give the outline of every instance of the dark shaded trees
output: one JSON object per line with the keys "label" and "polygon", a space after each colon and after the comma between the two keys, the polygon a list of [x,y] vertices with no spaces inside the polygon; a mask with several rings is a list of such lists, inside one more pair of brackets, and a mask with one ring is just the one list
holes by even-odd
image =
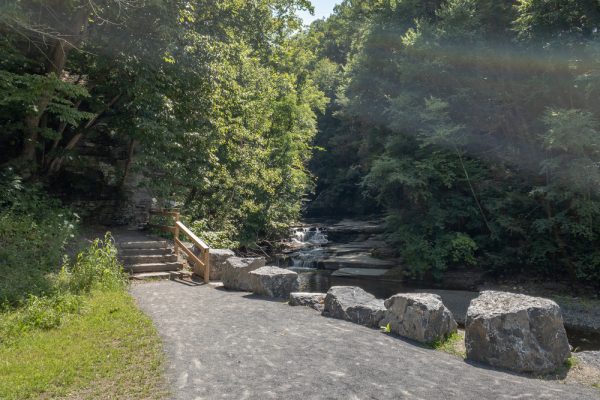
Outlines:
{"label": "dark shaded trees", "polygon": [[[599,280],[598,243],[600,233],[593,222],[598,218],[598,111],[593,97],[597,92],[597,24],[600,8],[595,2],[562,0],[554,2],[527,0],[508,2],[451,0],[423,2],[370,2],[373,10],[366,20],[355,20],[363,33],[354,37],[350,52],[341,60],[334,104],[330,109],[330,120],[322,119],[317,140],[326,150],[312,167],[316,175],[325,177],[316,196],[324,210],[334,210],[347,184],[338,172],[330,174],[331,168],[353,174],[351,185],[361,186],[363,209],[376,202],[389,215],[390,239],[416,276],[438,277],[449,268],[472,264],[500,273],[527,273],[565,276],[574,280]],[[312,27],[315,35],[331,32],[344,13],[338,12],[332,19]],[[338,157],[350,145],[352,156]],[[328,58],[321,45],[321,57]]]}

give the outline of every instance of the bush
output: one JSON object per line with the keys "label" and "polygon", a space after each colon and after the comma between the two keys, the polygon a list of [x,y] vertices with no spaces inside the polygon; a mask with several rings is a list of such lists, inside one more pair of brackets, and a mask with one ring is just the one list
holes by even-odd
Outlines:
{"label": "bush", "polygon": [[224,227],[222,230],[211,230],[206,220],[195,220],[189,226],[192,231],[201,239],[207,243],[210,248],[227,248],[232,249],[237,248],[241,245],[234,239],[237,234],[236,230],[231,226]]}
{"label": "bush", "polygon": [[122,266],[117,259],[117,251],[111,234],[107,232],[105,236],[104,240],[97,239],[91,244],[89,248],[79,253],[76,261],[71,267],[67,262],[63,267],[58,278],[58,286],[61,291],[67,291],[71,293],[78,294],[89,293],[92,289],[113,290],[121,290],[126,286],[127,282]]}
{"label": "bush", "polygon": [[104,240],[96,239],[89,248],[79,253],[75,262],[71,266],[66,259],[60,273],[48,277],[49,287],[46,294],[42,296],[30,294],[26,300],[22,301],[18,309],[0,314],[0,342],[1,342],[33,329],[50,329],[60,326],[64,319],[80,311],[85,300],[84,295],[95,289],[106,291],[122,290],[127,286],[127,280],[122,267],[117,260],[117,251],[110,233],[106,233]]}
{"label": "bush", "polygon": [[26,301],[29,295],[43,295],[52,290],[52,284],[49,279],[50,274],[58,271],[67,241],[74,236],[77,219],[76,215],[60,205],[60,202],[45,195],[39,187],[23,187],[19,178],[7,172],[0,174],[0,277],[0,310],[15,307]]}

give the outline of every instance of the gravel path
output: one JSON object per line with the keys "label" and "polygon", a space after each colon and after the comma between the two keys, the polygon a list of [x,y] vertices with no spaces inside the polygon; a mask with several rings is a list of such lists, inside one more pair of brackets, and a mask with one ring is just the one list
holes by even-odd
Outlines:
{"label": "gravel path", "polygon": [[282,302],[267,300],[243,292],[230,292],[207,285],[194,286],[170,281],[133,285],[131,290],[139,305],[154,321],[163,339],[168,361],[167,375],[171,385],[174,399],[409,399],[578,399],[600,399],[600,391],[590,388],[531,379],[470,365],[448,354],[422,348],[413,344],[349,322],[322,317],[317,311],[302,307],[291,307]]}

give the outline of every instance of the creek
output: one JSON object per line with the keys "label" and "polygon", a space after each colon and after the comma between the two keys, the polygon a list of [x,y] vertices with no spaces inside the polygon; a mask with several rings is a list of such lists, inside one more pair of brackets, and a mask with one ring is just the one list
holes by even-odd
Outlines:
{"label": "creek", "polygon": [[[437,285],[412,281],[406,279],[401,259],[393,257],[393,252],[386,244],[383,237],[384,229],[382,219],[362,220],[345,219],[340,221],[328,220],[307,220],[304,224],[292,228],[289,236],[285,241],[285,250],[271,258],[269,263],[298,272],[299,291],[310,292],[326,292],[331,286],[357,286],[379,298],[386,298],[401,292],[429,292],[438,294],[455,316],[459,325],[464,326],[466,311],[470,301],[478,295],[476,282],[479,277],[470,277],[467,272],[455,279],[459,284],[447,282]],[[581,321],[582,311],[561,305],[570,342],[576,351],[593,350],[600,350],[600,330],[593,328],[583,328],[568,323],[572,320]],[[591,317],[600,321],[600,310],[594,310]]]}

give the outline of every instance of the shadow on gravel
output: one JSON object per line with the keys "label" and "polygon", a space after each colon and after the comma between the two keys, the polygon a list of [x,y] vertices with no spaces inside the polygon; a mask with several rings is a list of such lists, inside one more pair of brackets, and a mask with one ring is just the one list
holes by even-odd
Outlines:
{"label": "shadow on gravel", "polygon": [[287,300],[280,298],[274,298],[262,296],[247,292],[242,290],[229,289],[222,287],[224,286],[218,286],[220,287],[215,287],[215,289],[220,291],[234,293],[247,293],[246,295],[242,296],[243,298],[253,300],[258,300],[279,303],[283,304],[287,303]]}
{"label": "shadow on gravel", "polygon": [[187,286],[195,287],[197,286],[201,286],[206,285],[202,282],[193,281],[188,280],[176,279],[171,279],[171,281]]}

